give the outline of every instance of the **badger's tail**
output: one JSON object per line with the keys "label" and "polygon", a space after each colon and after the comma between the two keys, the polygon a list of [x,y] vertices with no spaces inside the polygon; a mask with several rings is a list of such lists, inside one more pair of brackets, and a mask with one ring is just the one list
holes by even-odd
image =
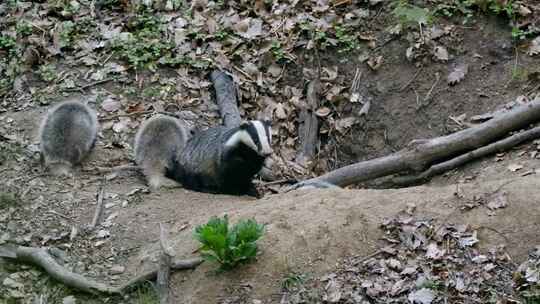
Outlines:
{"label": "badger's tail", "polygon": [[156,164],[147,162],[142,165],[143,172],[145,176],[149,187],[152,192],[155,192],[162,188],[176,188],[181,187],[181,184],[165,176],[167,169],[162,163]]}
{"label": "badger's tail", "polygon": [[50,173],[56,176],[68,176],[72,173],[73,167],[71,163],[67,161],[57,160],[59,161],[49,162],[47,163],[47,167]]}

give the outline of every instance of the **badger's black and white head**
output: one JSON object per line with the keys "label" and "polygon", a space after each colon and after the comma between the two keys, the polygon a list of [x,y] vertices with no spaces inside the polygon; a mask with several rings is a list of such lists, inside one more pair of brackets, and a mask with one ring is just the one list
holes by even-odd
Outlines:
{"label": "badger's black and white head", "polygon": [[271,145],[271,122],[267,120],[263,121],[257,120],[243,122],[236,131],[225,143],[225,147],[234,147],[242,144],[248,147],[254,151],[260,156],[267,157],[271,155],[273,151]]}

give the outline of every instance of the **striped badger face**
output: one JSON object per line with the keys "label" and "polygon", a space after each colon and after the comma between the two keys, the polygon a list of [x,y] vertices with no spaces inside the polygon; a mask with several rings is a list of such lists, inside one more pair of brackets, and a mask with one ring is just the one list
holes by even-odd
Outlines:
{"label": "striped badger face", "polygon": [[229,139],[225,144],[226,146],[231,147],[235,146],[239,144],[243,144],[255,151],[261,156],[266,157],[270,156],[273,152],[271,145],[271,123],[268,119],[263,121],[257,120],[248,121],[242,122],[238,129]]}

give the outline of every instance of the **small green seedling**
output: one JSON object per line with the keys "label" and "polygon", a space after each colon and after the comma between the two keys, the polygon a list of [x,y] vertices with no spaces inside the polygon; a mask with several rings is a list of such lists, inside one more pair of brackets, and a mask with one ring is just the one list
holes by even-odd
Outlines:
{"label": "small green seedling", "polygon": [[257,253],[257,240],[261,238],[264,233],[265,225],[256,223],[255,219],[241,220],[230,229],[227,214],[223,218],[213,217],[209,220],[207,224],[197,226],[194,231],[194,237],[203,245],[201,249],[203,258],[209,261],[217,261],[220,265],[220,270],[229,270],[239,265],[250,261],[254,259]]}

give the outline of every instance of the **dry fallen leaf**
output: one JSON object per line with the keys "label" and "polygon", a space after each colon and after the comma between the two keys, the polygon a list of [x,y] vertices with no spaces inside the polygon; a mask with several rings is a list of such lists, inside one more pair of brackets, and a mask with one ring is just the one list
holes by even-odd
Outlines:
{"label": "dry fallen leaf", "polygon": [[487,207],[492,210],[501,208],[505,208],[508,204],[507,192],[498,192],[493,196],[492,196],[487,204]]}
{"label": "dry fallen leaf", "polygon": [[282,103],[278,103],[276,106],[275,110],[275,114],[278,119],[286,119],[287,117],[287,115],[284,107]]}
{"label": "dry fallen leaf", "polygon": [[315,113],[316,115],[320,117],[324,117],[328,116],[331,112],[331,110],[327,107],[322,107],[318,109],[317,109]]}
{"label": "dry fallen leaf", "polygon": [[332,279],[328,283],[326,287],[326,293],[323,298],[326,302],[332,303],[336,303],[340,301],[342,295],[342,291],[341,286],[336,280]]}
{"label": "dry fallen leaf", "polygon": [[466,64],[456,66],[453,71],[448,75],[448,84],[453,85],[454,85],[462,81],[466,75],[468,71],[468,65]]}
{"label": "dry fallen leaf", "polygon": [[511,164],[507,167],[510,171],[515,172],[523,168],[523,166],[518,164]]}
{"label": "dry fallen leaf", "polygon": [[447,49],[442,46],[436,46],[434,50],[434,55],[438,60],[443,61],[448,61],[449,59],[449,55]]}
{"label": "dry fallen leaf", "polygon": [[423,288],[419,290],[409,294],[408,299],[412,304],[430,304],[435,299],[435,295],[433,291],[427,288]]}
{"label": "dry fallen leaf", "polygon": [[356,117],[348,117],[336,121],[335,124],[335,126],[336,130],[343,134],[346,130],[353,126],[356,121],[357,121]]}
{"label": "dry fallen leaf", "polygon": [[373,70],[377,70],[381,65],[383,61],[383,57],[382,56],[378,56],[376,57],[372,57],[368,59],[367,63],[369,67]]}
{"label": "dry fallen leaf", "polygon": [[445,250],[440,250],[437,245],[436,243],[430,243],[427,247],[426,257],[430,259],[435,259],[433,260],[439,259],[443,257],[445,253]]}
{"label": "dry fallen leaf", "polygon": [[102,103],[101,105],[102,109],[108,112],[113,112],[117,111],[120,107],[120,103],[113,98],[111,97],[107,97]]}
{"label": "dry fallen leaf", "polygon": [[527,53],[531,56],[540,54],[540,36],[539,36],[532,40]]}

